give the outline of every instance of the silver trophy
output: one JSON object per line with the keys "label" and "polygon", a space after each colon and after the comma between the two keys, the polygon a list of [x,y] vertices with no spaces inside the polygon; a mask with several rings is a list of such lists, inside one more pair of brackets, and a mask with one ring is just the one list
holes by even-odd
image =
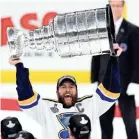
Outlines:
{"label": "silver trophy", "polygon": [[96,55],[109,54],[113,55],[116,53],[113,49],[113,44],[115,41],[115,34],[113,18],[111,9],[109,5],[105,6],[107,7],[102,8],[87,10],[68,13],[60,14],[57,15],[49,25],[30,31],[26,32],[22,32],[22,31],[15,28],[8,28],[7,32],[8,36],[8,42],[10,49],[12,58],[18,58],[22,55],[26,47],[33,49],[50,51],[54,51],[58,53],[61,57],[69,57],[85,55]]}

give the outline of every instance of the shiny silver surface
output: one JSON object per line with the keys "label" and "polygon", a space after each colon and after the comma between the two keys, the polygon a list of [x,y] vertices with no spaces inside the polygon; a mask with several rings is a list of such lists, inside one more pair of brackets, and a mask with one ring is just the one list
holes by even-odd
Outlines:
{"label": "shiny silver surface", "polygon": [[55,39],[56,49],[60,56],[63,57],[68,57],[84,55],[98,55],[103,53],[103,51],[110,51],[109,44],[108,34],[107,30],[106,13],[106,9],[104,8],[105,9],[100,9],[81,11],[80,12],[68,13],[59,15],[55,18],[54,19],[54,29]]}
{"label": "shiny silver surface", "polygon": [[[24,47],[30,47],[31,49],[42,50],[50,51],[53,50],[58,53],[61,57],[68,57],[86,55],[101,55],[107,53],[111,53],[112,47],[111,49],[110,42],[114,41],[110,39],[112,34],[111,35],[110,25],[108,20],[109,16],[108,14],[111,14],[108,8],[110,7],[106,7],[104,8],[95,9],[80,11],[75,12],[60,14],[58,14],[51,23],[47,26],[43,26],[40,28],[25,33],[21,33],[21,31],[11,28],[9,29],[8,34],[8,38],[9,46],[11,51],[11,55],[14,55],[14,57],[20,57],[22,54]],[[24,39],[22,39],[24,43],[22,43],[23,46],[18,46],[21,45],[20,40],[22,38]],[[15,33],[9,33],[13,31]]]}

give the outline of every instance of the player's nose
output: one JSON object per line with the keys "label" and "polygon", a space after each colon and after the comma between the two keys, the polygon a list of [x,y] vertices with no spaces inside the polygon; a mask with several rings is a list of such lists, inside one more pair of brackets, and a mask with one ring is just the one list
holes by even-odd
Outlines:
{"label": "player's nose", "polygon": [[66,92],[70,92],[70,88],[68,86],[66,89]]}

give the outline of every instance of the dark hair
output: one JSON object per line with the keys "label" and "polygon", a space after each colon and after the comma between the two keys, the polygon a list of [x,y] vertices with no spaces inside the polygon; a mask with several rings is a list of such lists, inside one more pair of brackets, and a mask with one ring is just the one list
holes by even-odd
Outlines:
{"label": "dark hair", "polygon": [[76,114],[72,116],[71,116],[69,120],[69,126],[72,136],[74,136],[75,139],[88,139],[90,138],[91,128],[91,122],[88,116],[84,114]]}
{"label": "dark hair", "polygon": [[[71,133],[74,137],[76,139],[90,139],[90,133],[86,134],[81,135],[83,134],[75,135],[74,134],[71,130]],[[84,130],[85,130],[85,129],[84,128]],[[88,130],[88,129],[87,128],[87,130]]]}
{"label": "dark hair", "polygon": [[15,139],[19,137],[20,137],[21,134],[23,138],[26,139],[35,139],[35,138],[32,133],[31,133],[27,131],[23,130],[19,132],[18,132],[15,137]]}
{"label": "dark hair", "polygon": [[[8,138],[9,135],[13,134],[17,134],[18,132],[22,130],[22,126],[18,119],[19,118],[13,117],[9,117],[11,116],[4,118],[1,122],[1,134],[3,138]],[[16,124],[12,127],[7,126],[11,124],[10,123],[14,124]]]}

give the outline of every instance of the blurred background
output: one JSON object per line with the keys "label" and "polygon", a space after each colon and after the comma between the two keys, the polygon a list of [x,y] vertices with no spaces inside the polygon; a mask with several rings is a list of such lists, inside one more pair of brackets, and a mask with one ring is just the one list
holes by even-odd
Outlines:
{"label": "blurred background", "polygon": [[[20,0],[20,2],[17,0],[0,0],[1,27],[1,36],[0,59],[0,72],[1,78],[0,89],[1,103],[0,120],[9,115],[18,117],[22,124],[24,129],[31,132],[39,139],[41,139],[41,127],[31,119],[25,115],[19,110],[16,99],[17,99],[15,80],[15,67],[8,64],[9,52],[7,42],[7,38],[6,31],[7,27],[11,26],[25,31],[30,30],[49,24],[58,13],[63,13],[96,8],[99,7],[104,7],[109,2],[106,0],[46,0]],[[43,98],[56,98],[56,83],[58,78],[63,75],[67,74],[75,76],[79,85],[79,97],[84,95],[91,94],[92,90],[90,86],[90,70],[91,56],[69,59],[62,59],[52,52],[40,51],[36,51],[30,50],[25,52],[25,56],[22,58],[24,63],[26,67],[30,68],[31,72],[30,76],[33,87]],[[130,1],[126,1],[124,16],[127,20],[136,25],[139,26],[139,17],[138,15],[139,11],[138,4],[138,0]],[[115,111],[114,128],[114,139],[126,139],[125,127],[124,126],[119,109],[118,110],[118,103]],[[137,127],[139,132],[139,94],[136,93],[137,90],[133,90],[135,91],[136,106],[137,116]],[[100,132],[101,132],[98,125],[98,134],[101,135]]]}

